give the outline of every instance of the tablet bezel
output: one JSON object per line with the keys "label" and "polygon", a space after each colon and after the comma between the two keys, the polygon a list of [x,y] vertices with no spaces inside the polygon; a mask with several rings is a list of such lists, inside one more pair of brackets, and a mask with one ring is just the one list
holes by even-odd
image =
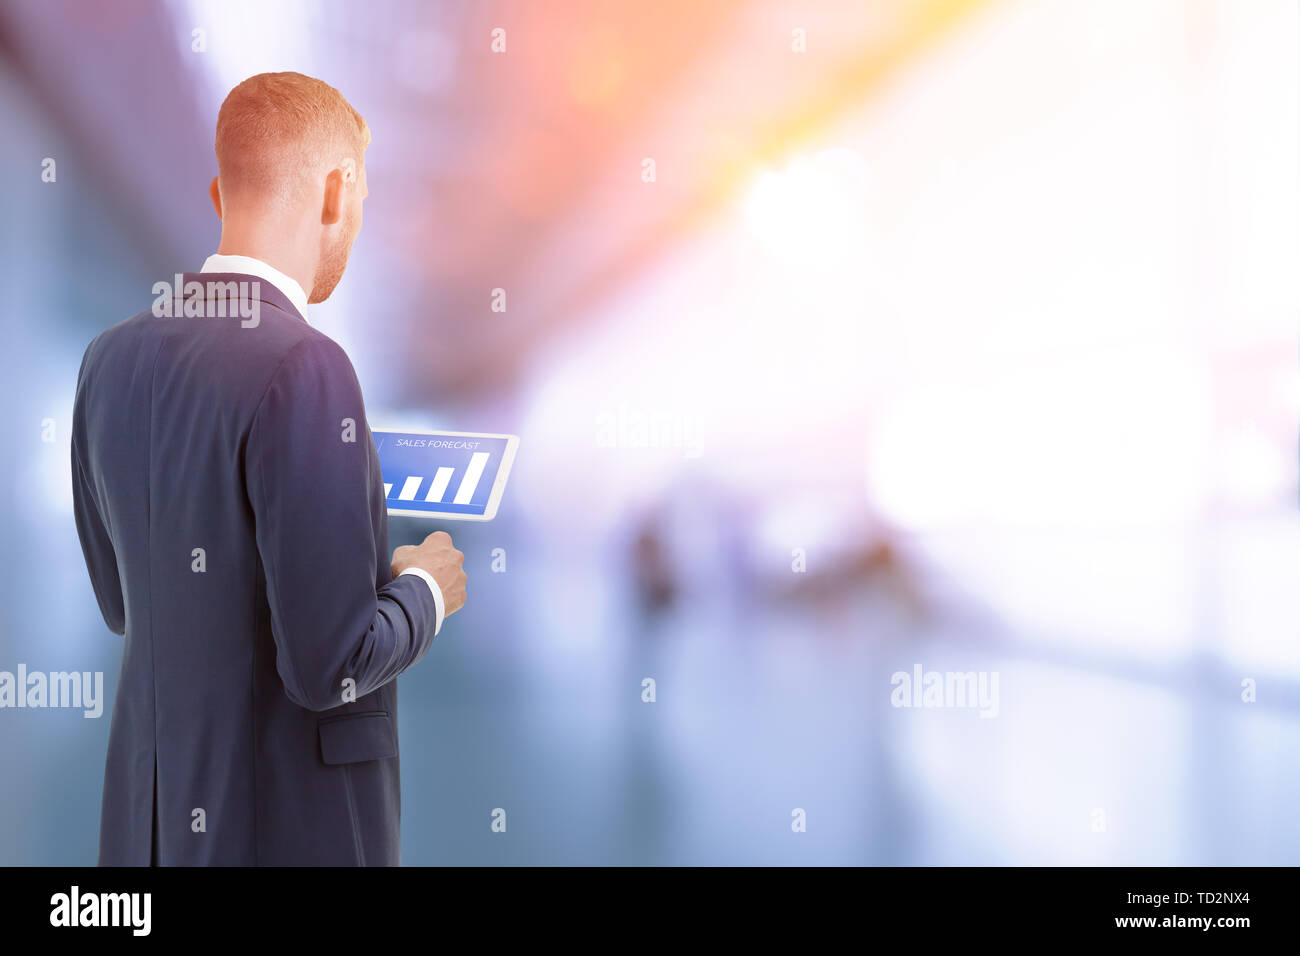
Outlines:
{"label": "tablet bezel", "polygon": [[[506,439],[507,443],[501,464],[497,472],[484,515],[473,515],[426,510],[417,511],[402,509],[387,508],[387,515],[394,516],[469,521],[489,521],[495,519],[518,447],[519,439],[517,435],[494,433],[480,433],[434,430],[381,428],[370,428],[372,444],[377,434],[394,435],[422,435]],[[375,452],[380,453],[377,446]],[[385,496],[386,508],[388,500]]]}

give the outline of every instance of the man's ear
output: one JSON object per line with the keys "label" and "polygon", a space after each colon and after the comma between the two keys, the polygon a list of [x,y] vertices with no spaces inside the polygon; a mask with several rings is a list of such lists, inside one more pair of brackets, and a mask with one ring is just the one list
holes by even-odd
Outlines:
{"label": "man's ear", "polygon": [[210,197],[217,215],[220,220],[222,217],[222,207],[219,186],[219,177],[214,177],[211,182],[210,187]]}
{"label": "man's ear", "polygon": [[334,168],[326,177],[321,221],[322,225],[335,225],[341,220],[342,214],[344,179],[344,171],[340,168]]}

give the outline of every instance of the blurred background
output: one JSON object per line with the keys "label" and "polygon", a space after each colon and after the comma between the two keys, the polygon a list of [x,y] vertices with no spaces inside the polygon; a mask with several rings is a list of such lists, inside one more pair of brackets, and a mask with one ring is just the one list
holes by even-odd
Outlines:
{"label": "blurred background", "polygon": [[[98,615],[71,518],[68,442],[76,369],[92,336],[152,303],[152,282],[201,265],[220,237],[208,196],[217,108],[232,85],[258,71],[298,70],[335,84],[371,125],[365,224],[343,283],[310,317],[353,356],[374,427],[519,433],[522,447],[497,521],[447,526],[467,555],[470,601],[400,684],[405,864],[1294,864],[1300,861],[1300,550],[1296,439],[1300,408],[1300,12],[1291,0],[867,0],[863,2],[184,2],[7,0],[0,9],[0,309],[5,345],[0,351],[0,669],[104,671],[106,716],[89,721],[77,710],[0,710],[0,864],[93,864],[103,766],[121,646]],[[893,674],[921,670],[997,678],[996,709],[899,707]],[[435,529],[419,519],[392,519],[393,547]],[[507,811],[507,833],[490,831],[494,809]]]}

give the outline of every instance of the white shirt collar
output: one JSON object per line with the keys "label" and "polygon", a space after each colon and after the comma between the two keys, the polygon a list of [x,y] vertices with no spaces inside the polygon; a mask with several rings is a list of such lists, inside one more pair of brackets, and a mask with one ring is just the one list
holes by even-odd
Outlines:
{"label": "white shirt collar", "polygon": [[295,280],[259,259],[240,255],[213,254],[207,258],[201,270],[202,273],[230,273],[254,275],[270,283],[283,294],[306,320],[307,314],[308,297],[299,283]]}

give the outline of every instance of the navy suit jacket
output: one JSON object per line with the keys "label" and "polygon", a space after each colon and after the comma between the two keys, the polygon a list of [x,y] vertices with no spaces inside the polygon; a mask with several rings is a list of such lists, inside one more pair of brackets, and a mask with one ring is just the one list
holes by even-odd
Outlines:
{"label": "navy suit jacket", "polygon": [[256,325],[229,317],[206,295],[205,317],[160,318],[145,312],[102,332],[88,347],[79,374],[74,411],[72,465],[76,524],[96,598],[110,630],[125,637],[105,770],[99,855],[100,865],[398,865],[400,808],[396,677],[426,654],[435,632],[436,605],[428,585],[418,576],[391,577],[383,481],[356,374],[343,349],[308,323],[272,284],[246,274],[185,274],[185,283],[243,282],[256,291],[261,315]]}

